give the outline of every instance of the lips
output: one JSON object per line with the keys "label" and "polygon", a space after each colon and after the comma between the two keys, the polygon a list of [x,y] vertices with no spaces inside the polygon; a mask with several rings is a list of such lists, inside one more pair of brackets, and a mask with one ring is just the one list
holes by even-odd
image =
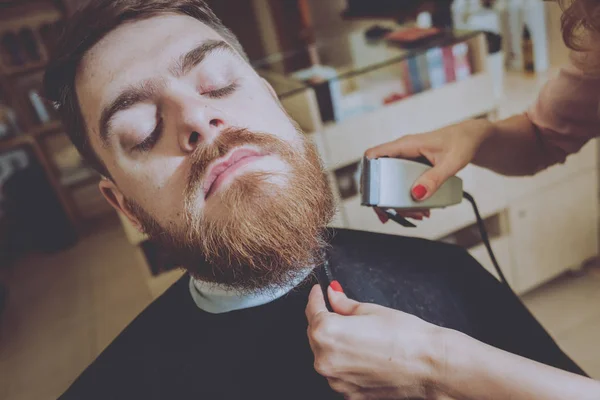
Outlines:
{"label": "lips", "polygon": [[263,156],[265,155],[257,150],[245,148],[234,150],[225,156],[212,163],[208,170],[204,185],[205,198],[207,198],[214,193],[226,178],[238,169]]}

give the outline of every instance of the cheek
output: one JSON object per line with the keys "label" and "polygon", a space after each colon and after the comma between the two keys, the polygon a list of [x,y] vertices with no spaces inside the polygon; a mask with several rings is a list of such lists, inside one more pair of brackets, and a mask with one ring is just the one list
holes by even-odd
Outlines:
{"label": "cheek", "polygon": [[188,173],[182,159],[176,158],[163,159],[159,158],[148,162],[131,163],[120,170],[129,172],[127,174],[121,173],[119,177],[115,177],[118,183],[122,181],[123,193],[137,202],[164,226],[173,223],[178,224],[182,217],[181,213],[184,205],[184,192]]}
{"label": "cheek", "polygon": [[270,173],[269,180],[270,182],[280,184],[284,184],[292,171],[292,169],[290,165],[279,157],[277,155],[272,157],[266,157],[259,160],[255,162],[249,170],[269,172]]}
{"label": "cheek", "polygon": [[262,90],[260,93],[244,95],[238,98],[234,106],[237,123],[250,129],[250,130],[272,134],[290,143],[296,144],[300,138],[299,134],[287,115],[282,109],[278,103],[268,92],[263,94]]}

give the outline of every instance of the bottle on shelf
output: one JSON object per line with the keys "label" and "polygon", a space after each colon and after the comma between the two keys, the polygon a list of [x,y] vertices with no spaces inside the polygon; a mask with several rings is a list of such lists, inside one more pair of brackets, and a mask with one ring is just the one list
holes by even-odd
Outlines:
{"label": "bottle on shelf", "polygon": [[549,53],[549,48],[546,17],[546,9],[549,5],[545,2],[541,0],[524,0],[523,9],[524,7],[524,23],[527,27],[529,31],[532,44],[532,56],[534,67],[534,71],[538,73],[548,70],[550,66]]}
{"label": "bottle on shelf", "polygon": [[447,83],[446,78],[446,72],[444,64],[444,59],[443,50],[438,47],[427,50],[426,56],[428,63],[429,74],[431,86],[433,89],[441,87]]}
{"label": "bottle on shelf", "polygon": [[469,48],[467,43],[463,42],[456,44],[452,47],[452,51],[454,59],[454,69],[457,82],[463,80],[467,78],[471,75],[471,67],[469,59]]}
{"label": "bottle on shelf", "polygon": [[522,41],[523,66],[525,72],[532,73],[535,71],[535,66],[533,48],[533,44],[530,31],[527,25],[525,25],[523,30]]}
{"label": "bottle on shelf", "polygon": [[453,50],[451,46],[447,46],[442,49],[443,58],[445,73],[445,79],[447,83],[455,82],[456,78]]}
{"label": "bottle on shelf", "polygon": [[408,75],[408,79],[410,80],[411,94],[416,94],[421,92],[425,90],[425,85],[421,78],[421,74],[419,72],[419,65],[417,57],[411,57],[405,61],[406,63]]}
{"label": "bottle on shelf", "polygon": [[39,123],[44,124],[50,122],[51,118],[40,95],[34,90],[30,90],[28,94],[32,106],[38,119]]}
{"label": "bottle on shelf", "polygon": [[13,109],[5,105],[0,104],[0,140],[20,134],[20,129],[17,122],[16,114]]}

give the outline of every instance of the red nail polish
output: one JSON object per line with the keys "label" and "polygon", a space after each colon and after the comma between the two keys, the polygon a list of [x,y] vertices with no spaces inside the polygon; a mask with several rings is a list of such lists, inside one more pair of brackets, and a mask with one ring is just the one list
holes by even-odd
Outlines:
{"label": "red nail polish", "polygon": [[414,197],[416,200],[420,200],[424,198],[427,193],[427,189],[422,185],[417,185],[412,189],[412,193]]}
{"label": "red nail polish", "polygon": [[390,219],[383,212],[375,208],[374,210],[378,217],[381,222],[381,223],[385,224]]}
{"label": "red nail polish", "polygon": [[342,293],[344,292],[340,284],[336,279],[334,282],[333,280],[330,284],[331,287],[334,291]]}

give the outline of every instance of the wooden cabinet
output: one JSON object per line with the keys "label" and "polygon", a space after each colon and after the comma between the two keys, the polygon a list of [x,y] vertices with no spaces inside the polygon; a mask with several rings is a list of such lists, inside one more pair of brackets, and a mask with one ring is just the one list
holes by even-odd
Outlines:
{"label": "wooden cabinet", "polygon": [[542,171],[534,176],[526,177],[504,179],[505,183],[506,196],[509,201],[515,201],[528,196],[535,196],[543,189],[569,181],[575,175],[585,171],[593,170],[597,168],[597,160],[598,144],[597,140],[592,140],[587,144],[577,153],[569,156],[564,164],[559,164]]}
{"label": "wooden cabinet", "polygon": [[[502,236],[502,237],[491,240],[491,245],[497,260],[505,277],[513,289],[517,290],[517,281],[515,275],[516,273],[513,258],[511,239],[509,236]],[[494,267],[490,257],[484,245],[481,244],[468,250],[469,252],[484,268],[498,279],[500,279]]]}
{"label": "wooden cabinet", "polygon": [[583,261],[598,255],[598,224],[597,173],[594,168],[572,176],[568,179],[544,190],[540,190],[536,195],[528,196],[513,204],[509,209],[512,251],[514,259],[517,285],[516,289],[522,292],[530,289],[570,268],[577,268]]}

